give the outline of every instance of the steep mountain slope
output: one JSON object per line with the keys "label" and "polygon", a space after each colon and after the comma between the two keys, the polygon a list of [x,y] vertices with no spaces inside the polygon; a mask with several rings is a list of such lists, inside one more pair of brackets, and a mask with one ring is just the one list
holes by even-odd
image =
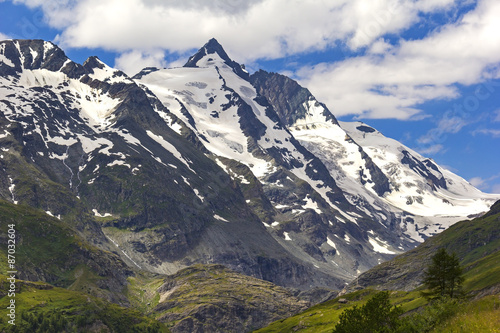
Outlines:
{"label": "steep mountain slope", "polygon": [[387,175],[393,191],[383,199],[392,206],[402,208],[409,213],[418,216],[438,217],[447,215],[455,218],[471,216],[475,214],[487,212],[498,196],[482,193],[462,178],[439,166],[431,159],[424,157],[393,139],[387,138],[374,129],[362,123],[340,123],[344,129],[364,150],[373,161]]}
{"label": "steep mountain slope", "polygon": [[[7,225],[15,225],[14,229],[17,236],[17,253],[15,253],[17,278],[28,281],[42,281],[55,286],[77,291],[83,291],[127,307],[130,303],[123,294],[127,283],[127,278],[134,273],[116,254],[100,250],[83,239],[63,222],[45,213],[25,205],[16,205],[0,200],[0,220],[4,229],[0,233],[0,239],[4,244],[8,243]],[[3,250],[0,254],[2,272],[7,272],[7,253]]]}
{"label": "steep mountain slope", "polygon": [[498,260],[500,253],[500,231],[498,227],[500,219],[500,200],[492,206],[490,211],[482,217],[457,223],[441,233],[428,239],[416,248],[373,268],[362,274],[350,286],[351,288],[366,287],[374,287],[378,289],[407,290],[413,289],[420,285],[424,270],[428,265],[433,254],[440,248],[444,248],[450,253],[456,253],[465,269],[465,273],[483,264],[483,259],[487,262],[496,259],[496,263],[487,269],[495,269],[480,278],[494,281],[493,275],[498,279]]}
{"label": "steep mountain slope", "polygon": [[[146,69],[133,78],[160,99],[164,107],[170,111],[188,127],[190,132],[183,131],[187,138],[194,133],[199,143],[213,154],[213,159],[239,184],[249,205],[262,220],[275,239],[297,257],[313,263],[319,270],[347,280],[353,278],[358,271],[362,271],[393,254],[411,247],[411,241],[380,224],[374,222],[369,211],[349,202],[323,162],[303,146],[286,127],[271,103],[252,86],[248,76],[239,65],[230,59],[217,41],[212,39],[192,57],[184,68],[162,69]],[[175,129],[177,124],[169,124]],[[370,229],[373,235],[366,234]]]}
{"label": "steep mountain slope", "polygon": [[[265,326],[272,321],[285,318],[305,309],[310,303],[297,298],[288,290],[272,283],[234,272],[221,265],[193,265],[169,276],[149,273],[130,268],[119,258],[118,254],[100,250],[83,239],[63,221],[23,204],[15,204],[0,200],[0,221],[3,228],[0,232],[0,241],[7,245],[7,225],[14,224],[17,248],[15,268],[18,272],[16,283],[17,290],[15,298],[17,306],[16,332],[34,332],[42,325],[42,331],[59,332],[77,329],[81,332],[99,332],[103,330],[113,332],[165,332],[168,326],[172,332],[218,331],[235,332],[247,331]],[[7,296],[10,285],[6,276],[0,274],[0,304],[6,308],[12,298]],[[6,251],[0,251],[0,270],[5,273],[9,271]],[[0,319],[0,331],[11,332],[11,325]]]}
{"label": "steep mountain slope", "polygon": [[[197,265],[182,270],[164,280],[156,292],[160,295],[158,304],[153,308],[151,313],[161,322],[165,322],[172,332],[249,332],[257,328],[263,327],[273,321],[293,315],[305,309],[309,304],[296,298],[287,290],[271,283],[235,273],[220,265],[211,265],[207,266]],[[192,288],[193,284],[198,288]]]}
{"label": "steep mountain slope", "polygon": [[[172,273],[195,262],[213,262],[225,264],[241,272],[287,285],[326,284],[327,274],[313,271],[311,265],[293,257],[268,234],[260,220],[249,208],[239,188],[220,167],[189,142],[172,130],[154,108],[155,100],[124,74],[108,67],[96,58],[89,58],[82,66],[72,62],[52,43],[41,41],[7,41],[1,43],[0,86],[2,166],[0,193],[5,200],[38,208],[67,222],[73,221],[84,237],[100,248],[117,252],[131,267],[161,273]],[[91,222],[81,216],[91,213]]]}
{"label": "steep mountain slope", "polygon": [[[83,65],[75,64],[54,44],[38,40],[16,40],[0,42],[0,198],[15,204],[29,205],[59,219],[91,245],[103,251],[115,252],[131,269],[163,274],[172,274],[195,263],[216,263],[228,266],[236,271],[283,285],[306,289],[316,286],[341,287],[361,272],[414,246],[424,238],[445,228],[458,218],[436,216],[449,214],[451,206],[462,215],[480,213],[491,199],[428,160],[363,124],[339,124],[329,110],[293,80],[280,75],[261,71],[251,75],[229,57],[217,41],[212,39],[181,68],[165,69],[146,68],[132,79],[91,56]],[[425,216],[422,212],[430,207],[432,212]]]}
{"label": "steep mountain slope", "polygon": [[[294,316],[276,322],[255,332],[331,332],[339,320],[339,316],[345,309],[364,304],[377,290],[390,290],[391,303],[399,305],[406,312],[402,317],[412,320],[412,316],[417,316],[415,322],[421,327],[416,331],[437,332],[467,330],[472,332],[493,332],[499,328],[499,316],[498,298],[500,294],[500,237],[498,226],[500,219],[500,200],[492,206],[490,211],[482,217],[467,221],[458,222],[443,232],[430,238],[413,250],[375,267],[360,275],[339,297],[314,306]],[[439,247],[444,247],[450,252],[454,252],[460,257],[465,279],[463,288],[468,297],[464,300],[462,305],[452,302],[429,304],[421,295],[419,290],[413,290],[420,286],[422,273]]]}
{"label": "steep mountain slope", "polygon": [[[11,319],[4,315],[0,320],[0,331],[8,333],[13,332],[84,332],[93,333],[104,332],[117,333],[132,332],[165,333],[170,331],[161,323],[145,316],[135,309],[125,308],[98,298],[79,292],[56,287],[46,283],[16,280],[19,290],[16,294],[16,311],[15,325],[6,322]],[[6,282],[8,277],[0,274],[0,306],[6,309],[11,298],[4,296],[9,293],[9,286]]]}
{"label": "steep mountain slope", "polygon": [[326,106],[318,102],[307,89],[301,87],[294,81],[280,74],[266,72],[261,70],[251,76],[251,80],[261,94],[267,97],[294,137],[324,163],[347,198],[352,204],[362,207],[371,218],[390,228],[398,225],[405,236],[417,243],[421,242],[426,238],[443,230],[463,218],[485,212],[500,196],[482,193],[461,178],[442,168],[430,159],[424,157],[393,139],[387,138],[373,128],[360,122],[337,122]]}

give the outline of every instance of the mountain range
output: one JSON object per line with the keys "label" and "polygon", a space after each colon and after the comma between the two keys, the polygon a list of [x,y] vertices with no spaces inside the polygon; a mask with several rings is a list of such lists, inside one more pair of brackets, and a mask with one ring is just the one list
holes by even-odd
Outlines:
{"label": "mountain range", "polygon": [[[42,281],[58,287],[74,286],[83,273],[107,278],[83,285],[91,294],[124,306],[130,306],[130,299],[123,295],[128,279],[139,274],[172,275],[195,264],[217,264],[242,274],[303,291],[316,287],[340,290],[362,272],[412,248],[460,220],[484,213],[500,196],[482,193],[463,179],[364,123],[339,122],[331,111],[307,90],[289,77],[260,70],[250,75],[241,65],[231,59],[215,39],[211,39],[181,67],[168,69],[146,68],[132,78],[91,56],[81,65],[70,60],[58,46],[44,40],[11,40],[0,42],[0,198],[7,212],[2,216],[37,216],[25,233],[38,230],[34,236],[50,239],[54,232],[63,232],[64,255],[80,259],[64,260],[58,268],[48,258],[20,263],[19,278],[28,281]],[[42,244],[43,249],[52,248],[50,244]]]}
{"label": "mountain range", "polygon": [[[500,233],[498,227],[500,219],[500,201],[497,201],[485,215],[469,220],[460,221],[437,235],[430,237],[414,249],[370,269],[351,282],[339,295],[288,318],[277,321],[254,332],[316,332],[321,333],[332,332],[343,312],[356,306],[362,306],[375,294],[382,290],[389,291],[391,304],[397,305],[403,313],[400,319],[414,323],[399,331],[410,332],[454,332],[458,331],[477,332],[494,332],[500,327],[498,302],[500,291]],[[463,284],[461,290],[464,297],[460,299],[443,299],[438,301],[426,299],[421,293],[426,289],[423,283],[424,275],[438,249],[444,249],[449,253],[454,253],[462,269]]]}

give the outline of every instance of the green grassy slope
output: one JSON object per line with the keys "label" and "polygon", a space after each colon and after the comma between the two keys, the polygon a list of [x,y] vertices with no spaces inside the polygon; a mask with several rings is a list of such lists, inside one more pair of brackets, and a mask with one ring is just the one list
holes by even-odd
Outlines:
{"label": "green grassy slope", "polygon": [[431,332],[435,333],[454,332],[460,332],[489,333],[500,332],[500,300],[498,295],[490,295],[477,300],[472,301],[462,305],[456,314],[436,326]]}
{"label": "green grassy slope", "polygon": [[[349,293],[331,300],[312,307],[296,315],[283,320],[277,321],[267,327],[254,331],[259,333],[266,332],[273,332],[275,333],[282,332],[326,333],[332,331],[338,321],[341,314],[344,310],[356,306],[361,306],[378,291],[368,288]],[[390,294],[391,304],[402,305],[404,312],[410,312],[424,305],[428,302],[421,297],[419,292],[415,291],[409,292],[399,291],[395,291]]]}
{"label": "green grassy slope", "polygon": [[[32,282],[20,280],[16,280],[16,292],[15,297],[8,297],[9,284],[7,282],[7,276],[0,275],[0,331],[5,332],[112,332],[120,333],[125,332],[169,332],[166,327],[153,319],[146,317],[136,310],[125,308],[98,298],[78,292],[56,287],[40,282]],[[16,309],[15,327],[8,323],[7,307],[11,299],[15,299]]]}
{"label": "green grassy slope", "polygon": [[[266,327],[256,331],[260,333],[267,332],[331,332],[335,326],[341,313],[347,308],[357,305],[361,305],[375,293],[375,289],[387,289],[391,290],[391,286],[402,286],[399,291],[391,291],[391,303],[402,306],[407,315],[418,313],[427,321],[434,321],[432,332],[500,332],[500,245],[500,202],[497,202],[486,216],[469,221],[460,222],[428,240],[417,248],[390,261],[382,264],[363,274],[364,278],[360,283],[366,283],[372,287],[358,290],[310,308],[303,312],[283,320],[277,321]],[[468,301],[455,305],[429,306],[427,300],[420,295],[420,287],[405,291],[405,286],[420,286],[419,272],[425,269],[425,264],[439,247],[445,247],[449,251],[457,253],[464,269],[464,290],[469,297]],[[339,302],[343,297],[348,303]]]}
{"label": "green grassy slope", "polygon": [[[267,327],[260,329],[254,332],[272,332],[276,333],[281,332],[293,332],[316,333],[323,333],[330,332],[338,320],[340,315],[345,309],[355,305],[363,305],[369,297],[375,293],[375,291],[370,289],[364,289],[364,290],[351,293],[317,305],[310,308],[301,313],[286,319],[277,321]],[[342,298],[348,300],[348,304],[340,303],[338,300]]]}
{"label": "green grassy slope", "polygon": [[[100,250],[86,242],[68,224],[41,211],[24,205],[16,205],[0,200],[0,238],[3,244],[7,244],[7,225],[14,224],[16,238],[15,259],[15,266],[18,272],[18,278],[31,281],[43,281],[59,287],[67,288],[107,299],[119,304],[125,305],[129,302],[123,295],[127,276],[132,273],[116,254]],[[4,274],[7,270],[7,245],[0,250],[0,268]]]}

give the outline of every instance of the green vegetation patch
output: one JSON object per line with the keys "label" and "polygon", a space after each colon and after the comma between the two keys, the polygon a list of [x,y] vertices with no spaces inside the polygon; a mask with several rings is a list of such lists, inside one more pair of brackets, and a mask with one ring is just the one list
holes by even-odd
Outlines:
{"label": "green vegetation patch", "polygon": [[[17,280],[16,284],[18,288],[15,298],[16,302],[16,326],[8,325],[4,315],[1,316],[0,331],[5,332],[117,332],[169,332],[164,325],[150,318],[144,316],[136,310],[121,307],[115,304],[77,292],[51,286],[47,284]],[[4,296],[7,289],[6,276],[0,276],[0,294]],[[9,297],[5,296],[0,299],[0,308],[5,309],[10,301]]]}
{"label": "green vegetation patch", "polygon": [[431,332],[439,333],[442,332],[470,332],[479,333],[483,332],[487,333],[496,332],[500,332],[500,299],[498,295],[491,295],[462,305],[456,314],[455,314],[435,327]]}
{"label": "green vegetation patch", "polygon": [[156,292],[163,283],[165,278],[160,278],[156,275],[148,273],[137,273],[136,275],[127,279],[129,283],[126,294],[127,297],[133,307],[139,310],[143,313],[150,313],[160,300],[160,294]]}
{"label": "green vegetation patch", "polygon": [[[56,286],[75,290],[124,304],[127,302],[122,294],[126,280],[126,275],[131,273],[117,255],[97,249],[86,242],[69,226],[65,222],[25,205],[16,205],[0,200],[0,220],[5,228],[0,230],[0,234],[7,233],[7,224],[14,224],[16,239],[16,268],[20,273],[20,277],[36,281],[44,281]],[[0,258],[5,257],[5,250],[1,250]]]}
{"label": "green vegetation patch", "polygon": [[500,284],[500,251],[497,251],[465,267],[464,272],[465,270],[464,276],[465,280],[464,285],[464,291],[477,291],[482,289]]}
{"label": "green vegetation patch", "polygon": [[[329,301],[314,306],[301,313],[283,320],[276,321],[267,327],[254,331],[259,333],[270,332],[296,332],[298,331],[306,333],[330,333],[339,320],[341,314],[345,309],[350,308],[355,305],[360,306],[364,305],[368,299],[376,293],[376,290],[366,289],[347,294]],[[346,304],[344,300],[348,301]]]}
{"label": "green vegetation patch", "polygon": [[[5,227],[9,224],[14,224],[16,232],[16,264],[25,271],[35,269],[42,270],[55,277],[66,275],[65,267],[67,267],[69,256],[84,245],[70,228],[56,218],[53,218],[44,213],[27,206],[21,205],[14,205],[0,199],[0,219]],[[0,232],[5,233],[6,229]]]}

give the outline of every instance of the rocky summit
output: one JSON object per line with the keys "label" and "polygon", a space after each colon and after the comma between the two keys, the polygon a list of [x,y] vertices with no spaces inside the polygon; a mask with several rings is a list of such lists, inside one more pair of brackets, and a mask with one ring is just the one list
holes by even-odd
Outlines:
{"label": "rocky summit", "polygon": [[[304,291],[317,287],[340,290],[361,272],[408,250],[466,217],[486,212],[498,197],[480,192],[463,179],[366,124],[339,122],[328,108],[295,81],[281,74],[258,71],[252,74],[230,57],[216,40],[212,39],[179,68],[146,68],[132,78],[92,56],[82,64],[74,63],[57,45],[41,40],[7,40],[0,43],[0,200],[11,209],[29,209],[45,215],[83,246],[80,252],[94,273],[103,261],[119,268],[113,290],[104,291],[102,284],[98,296],[126,306],[131,304],[119,291],[134,274],[172,275],[195,264],[218,264],[238,273]],[[58,274],[48,274],[34,262],[26,262],[20,279],[38,280],[66,287]],[[162,311],[173,306],[169,297],[161,296],[164,301],[157,308]],[[163,296],[180,284],[167,284],[159,292]]]}

